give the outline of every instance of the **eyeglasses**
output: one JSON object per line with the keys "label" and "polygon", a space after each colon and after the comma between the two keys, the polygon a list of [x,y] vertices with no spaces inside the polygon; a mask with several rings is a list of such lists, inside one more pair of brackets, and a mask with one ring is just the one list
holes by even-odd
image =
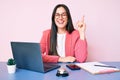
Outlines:
{"label": "eyeglasses", "polygon": [[55,18],[60,18],[61,15],[62,18],[66,18],[67,16],[66,12],[65,12],[61,14],[57,13],[55,14]]}

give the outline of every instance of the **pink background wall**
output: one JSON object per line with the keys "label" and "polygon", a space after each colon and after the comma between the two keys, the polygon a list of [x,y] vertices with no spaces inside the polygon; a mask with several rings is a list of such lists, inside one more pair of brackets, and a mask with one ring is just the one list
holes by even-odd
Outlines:
{"label": "pink background wall", "polygon": [[43,30],[50,28],[51,24],[51,16],[54,6],[59,3],[63,3],[67,5],[70,9],[73,20],[74,26],[81,17],[83,15],[85,15],[85,21],[87,25],[86,35],[88,43],[88,50],[89,54],[88,57],[88,61],[120,61],[120,13],[120,0],[69,0],[71,1],[65,0],[39,0],[0,0],[0,48],[0,61],[7,61],[8,58],[12,57],[12,54],[10,45],[10,41],[21,41],[38,42],[40,41]]}

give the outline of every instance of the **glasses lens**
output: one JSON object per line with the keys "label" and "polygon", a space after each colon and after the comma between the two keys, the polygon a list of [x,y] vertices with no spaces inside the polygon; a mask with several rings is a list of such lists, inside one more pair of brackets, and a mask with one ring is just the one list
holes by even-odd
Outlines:
{"label": "glasses lens", "polygon": [[55,16],[57,18],[61,18],[59,17],[66,18],[67,16],[67,14],[65,13],[61,13],[63,14],[56,13]]}

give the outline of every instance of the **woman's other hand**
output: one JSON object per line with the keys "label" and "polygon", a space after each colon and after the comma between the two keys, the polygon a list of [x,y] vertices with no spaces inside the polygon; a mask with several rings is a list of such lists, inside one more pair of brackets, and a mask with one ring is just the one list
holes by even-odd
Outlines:
{"label": "woman's other hand", "polygon": [[77,59],[76,58],[71,56],[66,56],[68,57],[60,57],[58,61],[59,62],[73,62]]}

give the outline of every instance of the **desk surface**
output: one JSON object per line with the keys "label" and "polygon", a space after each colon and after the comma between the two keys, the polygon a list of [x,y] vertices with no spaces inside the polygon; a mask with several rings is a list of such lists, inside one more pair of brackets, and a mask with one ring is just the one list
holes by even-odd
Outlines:
{"label": "desk surface", "polygon": [[[120,72],[111,73],[107,74],[103,74],[95,75],[89,73],[81,69],[82,70],[79,70],[73,71],[67,68],[66,67],[66,63],[62,63],[61,66],[62,66],[69,72],[69,76],[67,77],[57,77],[56,75],[57,69],[54,70],[46,73],[41,73],[27,70],[21,69],[17,69],[16,73],[14,74],[8,74],[7,69],[6,63],[4,62],[0,62],[0,80],[120,80]],[[113,65],[120,69],[120,62],[104,62],[104,63],[109,65]]]}

